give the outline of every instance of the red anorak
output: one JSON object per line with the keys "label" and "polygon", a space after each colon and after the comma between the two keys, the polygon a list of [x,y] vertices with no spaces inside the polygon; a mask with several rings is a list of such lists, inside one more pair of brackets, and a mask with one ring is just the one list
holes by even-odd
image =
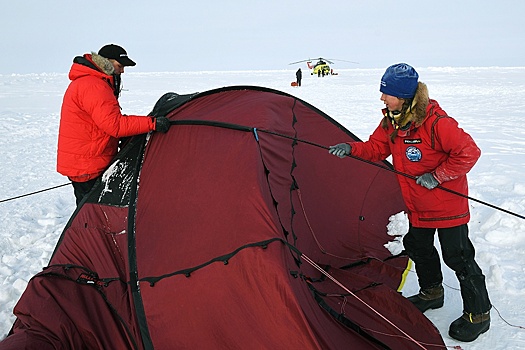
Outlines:
{"label": "red anorak", "polygon": [[[481,153],[471,136],[458,126],[457,121],[447,115],[435,100],[429,100],[426,110],[426,114],[420,123],[414,121],[406,131],[399,130],[393,142],[389,139],[394,130],[394,126],[389,122],[386,128],[381,125],[374,131],[367,142],[352,143],[352,156],[374,161],[383,160],[392,155],[394,170],[416,177],[428,173],[432,173],[442,186],[468,196],[467,174],[477,161]],[[438,188],[431,190],[417,184],[414,179],[398,175],[400,185],[404,200],[409,211],[409,220],[414,227],[435,228],[452,227],[468,223],[470,217],[468,199]]]}
{"label": "red anorak", "polygon": [[[58,142],[57,167],[58,172],[68,177],[73,181],[84,182],[97,177],[105,170],[117,152],[119,138],[145,133],[154,130],[154,122],[152,118],[141,116],[123,115],[114,92],[113,76],[79,63],[73,63],[69,75],[71,82],[64,96],[61,114]],[[91,62],[91,55],[84,55],[84,57]]]}

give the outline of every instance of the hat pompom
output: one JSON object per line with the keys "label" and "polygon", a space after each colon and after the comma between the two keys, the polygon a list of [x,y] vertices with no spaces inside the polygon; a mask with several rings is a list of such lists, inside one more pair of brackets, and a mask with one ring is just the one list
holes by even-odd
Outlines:
{"label": "hat pompom", "polygon": [[389,95],[407,99],[414,97],[418,84],[419,75],[413,67],[405,63],[398,63],[387,68],[381,80],[380,87],[380,92]]}

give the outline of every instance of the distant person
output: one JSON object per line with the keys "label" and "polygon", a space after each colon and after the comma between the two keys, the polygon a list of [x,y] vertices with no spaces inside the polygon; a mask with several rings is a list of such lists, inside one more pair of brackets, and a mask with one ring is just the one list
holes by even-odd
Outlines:
{"label": "distant person", "polygon": [[62,104],[58,140],[57,163],[57,171],[71,180],[77,205],[90,190],[117,153],[119,138],[142,134],[152,131],[167,132],[170,126],[169,120],[163,116],[155,119],[151,117],[131,115],[123,115],[118,101],[120,90],[121,75],[126,66],[136,66],[135,62],[128,57],[126,51],[118,45],[110,44],[102,47],[98,52],[75,57],[69,73],[70,83],[65,93]]}
{"label": "distant person", "polygon": [[301,68],[299,68],[296,72],[296,79],[297,85],[300,87],[301,86],[302,74]]}
{"label": "distant person", "polygon": [[[366,142],[341,143],[330,147],[329,152],[342,158],[350,155],[370,161],[381,161],[392,155],[395,170],[413,177],[397,176],[405,203],[408,209],[409,229],[403,240],[405,250],[410,258],[414,261],[420,289],[419,293],[408,298],[421,312],[442,307],[444,303],[443,279],[439,254],[434,245],[434,235],[437,229],[444,263],[455,272],[459,282],[463,304],[463,315],[450,324],[449,334],[452,338],[462,341],[472,341],[489,329],[491,303],[487,292],[484,275],[475,260],[475,249],[468,236],[469,208],[467,196],[468,192],[467,174],[477,161],[481,153],[471,136],[458,126],[458,122],[446,114],[437,101],[430,99],[426,85],[418,80],[418,73],[408,64],[400,63],[387,68],[380,83],[381,100],[385,103],[381,123]],[[437,188],[438,184],[464,195],[462,196]]]}

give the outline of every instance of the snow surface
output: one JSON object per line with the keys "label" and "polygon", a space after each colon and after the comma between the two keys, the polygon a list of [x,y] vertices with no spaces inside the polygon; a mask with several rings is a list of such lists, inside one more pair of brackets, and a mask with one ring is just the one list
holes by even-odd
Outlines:
{"label": "snow surface", "polygon": [[[12,310],[31,277],[46,266],[61,232],[75,208],[73,190],[70,185],[8,201],[3,200],[67,183],[67,179],[55,171],[57,134],[62,96],[69,82],[66,73],[52,74],[0,75],[0,146],[2,162],[2,175],[0,179],[0,259],[0,340],[7,334],[14,320]],[[464,67],[418,68],[421,81],[427,83],[431,96],[473,136],[482,151],[482,156],[469,175],[471,197],[523,216],[525,211],[525,129],[521,127],[525,118],[525,68]],[[362,139],[366,139],[380,121],[382,104],[378,88],[383,69],[351,69],[338,71],[339,75],[320,78],[308,75],[308,69],[303,67],[303,87],[291,87],[290,82],[295,79],[295,69],[267,71],[222,71],[135,73],[130,68],[123,77],[124,90],[120,100],[125,114],[148,114],[158,98],[169,91],[185,94],[231,85],[254,85],[268,87],[287,92],[310,103],[340,122]],[[493,307],[491,329],[472,343],[460,343],[448,337],[448,324],[461,315],[462,307],[458,283],[453,272],[443,265],[445,288],[445,305],[442,309],[426,311],[426,316],[440,329],[447,346],[465,349],[521,349],[525,348],[525,258],[525,219],[470,200],[471,210],[470,234],[477,251],[476,259],[484,272]],[[404,213],[394,216],[387,230],[394,236],[388,248],[394,252],[400,248],[395,236],[403,234],[407,226]],[[419,291],[413,270],[409,275],[402,294],[410,295]]]}

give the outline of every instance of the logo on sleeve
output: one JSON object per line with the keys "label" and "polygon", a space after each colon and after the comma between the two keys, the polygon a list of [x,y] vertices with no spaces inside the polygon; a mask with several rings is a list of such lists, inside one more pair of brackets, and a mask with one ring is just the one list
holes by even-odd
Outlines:
{"label": "logo on sleeve", "polygon": [[413,162],[417,162],[421,160],[422,156],[421,150],[418,148],[414,146],[409,146],[406,150],[406,156],[409,161]]}

